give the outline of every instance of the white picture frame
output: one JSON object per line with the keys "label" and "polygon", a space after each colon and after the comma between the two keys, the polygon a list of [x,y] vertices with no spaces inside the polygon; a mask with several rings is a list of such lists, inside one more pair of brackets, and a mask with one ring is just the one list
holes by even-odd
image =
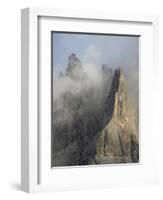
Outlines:
{"label": "white picture frame", "polygon": [[[157,98],[157,82],[158,60],[158,16],[143,16],[96,12],[97,13],[90,12],[59,10],[43,8],[26,8],[22,10],[21,33],[21,42],[22,46],[21,53],[21,62],[22,70],[21,75],[22,79],[21,83],[22,101],[21,114],[22,118],[21,135],[21,184],[22,190],[27,192],[48,191],[57,191],[61,190],[103,188],[118,186],[153,184],[158,183],[159,178],[158,169],[158,158],[157,154],[159,141],[158,136],[159,132],[155,118],[154,105]],[[50,148],[48,148],[50,140],[50,80],[51,76],[50,72],[51,66],[50,36],[49,33],[54,30],[84,32],[83,30],[87,30],[87,32],[92,32],[141,35],[142,37],[140,53],[140,73],[141,77],[140,88],[140,95],[141,99],[140,104],[140,151],[141,156],[139,164],[133,165],[132,164],[124,166],[118,165],[95,166],[68,168],[55,169],[55,172],[50,166]],[[155,87],[154,92],[156,94],[150,97],[150,87]],[[150,108],[151,115],[148,114]],[[148,135],[144,133],[148,131]],[[50,66],[45,68],[44,66]]]}

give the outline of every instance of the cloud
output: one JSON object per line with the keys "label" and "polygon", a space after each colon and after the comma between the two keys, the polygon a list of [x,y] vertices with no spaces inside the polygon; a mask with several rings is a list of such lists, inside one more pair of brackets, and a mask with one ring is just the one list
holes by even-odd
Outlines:
{"label": "cloud", "polygon": [[[57,77],[57,79],[53,79],[53,95],[54,93],[53,99],[53,103],[56,105],[53,107],[53,111],[55,112],[59,110],[62,110],[64,106],[65,96],[67,94],[74,98],[82,98],[82,101],[87,102],[86,104],[90,106],[91,103],[92,108],[99,106],[102,104],[101,102],[103,98],[103,79],[101,71],[99,71],[97,65],[93,64],[93,60],[92,59],[92,64],[87,62],[88,63],[82,63],[82,71],[76,71],[76,77],[80,77],[81,73],[85,76],[81,79],[76,78],[69,76]],[[94,51],[90,51],[89,47],[89,52],[95,52],[97,51],[95,49],[91,48]],[[91,96],[87,95],[91,92]],[[63,122],[63,119],[58,120]],[[83,112],[82,110],[79,112]],[[65,119],[68,120],[70,119]]]}
{"label": "cloud", "polygon": [[85,51],[83,55],[83,58],[82,59],[84,63],[93,63],[98,62],[101,56],[101,52],[99,51],[97,47],[94,47],[96,46],[92,44],[90,45],[89,45],[87,49]]}

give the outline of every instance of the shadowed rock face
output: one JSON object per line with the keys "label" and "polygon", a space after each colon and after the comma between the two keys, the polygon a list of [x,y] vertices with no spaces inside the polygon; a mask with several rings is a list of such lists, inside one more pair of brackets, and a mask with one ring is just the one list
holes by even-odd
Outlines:
{"label": "shadowed rock face", "polygon": [[[119,68],[114,72],[105,65],[104,64],[99,72],[100,81],[95,85],[89,82],[87,74],[84,71],[80,60],[73,53],[68,60],[68,65],[65,74],[62,75],[60,85],[65,84],[64,79],[72,81],[75,87],[69,88],[55,101],[54,97],[53,102],[54,109],[53,114],[52,137],[52,166],[68,166],[77,165],[100,164],[138,162],[139,159],[137,117],[132,105],[129,103],[128,99],[127,84],[123,73]],[[76,90],[81,91],[76,93],[71,91]],[[85,83],[89,83],[87,88]],[[63,106],[58,106],[59,103]]]}
{"label": "shadowed rock face", "polygon": [[68,60],[68,65],[66,71],[66,75],[71,77],[72,78],[80,78],[82,74],[82,65],[80,61],[73,52],[69,57]]}

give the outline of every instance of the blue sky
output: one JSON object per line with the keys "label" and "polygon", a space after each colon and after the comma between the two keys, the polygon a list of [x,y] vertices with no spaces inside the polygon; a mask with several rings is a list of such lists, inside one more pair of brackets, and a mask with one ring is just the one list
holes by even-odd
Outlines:
{"label": "blue sky", "polygon": [[85,34],[65,33],[61,33],[53,32],[52,42],[53,46],[53,62],[54,70],[57,74],[65,69],[67,65],[69,55],[71,55],[71,53],[75,53],[77,57],[81,60],[82,63],[87,63],[94,64],[100,67],[103,64],[107,64],[111,68],[115,68],[119,67],[124,69],[126,71],[132,71],[138,75],[139,61],[139,37],[135,36],[131,36],[101,35]]}

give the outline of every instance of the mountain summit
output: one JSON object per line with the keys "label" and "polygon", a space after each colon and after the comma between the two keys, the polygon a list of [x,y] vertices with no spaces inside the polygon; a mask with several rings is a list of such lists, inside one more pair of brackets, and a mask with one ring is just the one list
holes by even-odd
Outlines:
{"label": "mountain summit", "polygon": [[119,69],[115,70],[115,71],[110,92],[108,101],[109,103],[109,109],[111,117],[105,127],[100,133],[97,142],[96,154],[95,159],[97,163],[118,163],[123,162],[127,163],[132,162],[138,162],[139,157],[138,150],[138,141],[136,123],[136,115],[132,106],[130,105],[128,100],[127,83],[125,79],[123,71]]}
{"label": "mountain summit", "polygon": [[73,77],[71,78],[76,78],[80,77],[82,69],[82,65],[81,62],[73,52],[69,57],[68,60],[68,65],[66,71],[66,73],[67,75]]}

